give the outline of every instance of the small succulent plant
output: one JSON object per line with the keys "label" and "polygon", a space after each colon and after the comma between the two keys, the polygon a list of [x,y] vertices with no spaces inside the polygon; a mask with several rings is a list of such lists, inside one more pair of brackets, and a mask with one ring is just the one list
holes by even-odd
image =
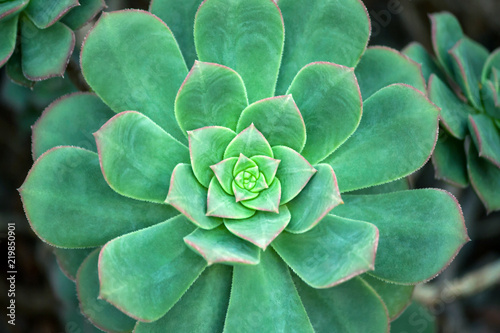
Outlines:
{"label": "small succulent plant", "polygon": [[0,67],[7,63],[7,72],[10,78],[16,83],[30,87],[37,81],[63,75],[75,45],[75,35],[73,30],[77,30],[97,15],[105,6],[104,0],[0,0]]}
{"label": "small succulent plant", "polygon": [[[26,214],[34,231],[46,242],[55,246],[60,265],[76,282],[82,311],[97,327],[112,332],[387,332],[390,324],[410,302],[413,285],[435,277],[452,259],[468,239],[459,205],[449,193],[435,189],[409,190],[404,178],[422,166],[430,157],[437,138],[439,109],[420,91],[426,88],[418,65],[396,51],[379,47],[366,49],[370,32],[369,17],[361,1],[315,1],[281,0],[278,5],[270,0],[220,0],[192,1],[155,0],[149,11],[127,10],[103,14],[86,38],[80,58],[84,77],[95,93],[79,93],[65,96],[48,107],[33,128],[33,154],[36,161],[20,190]],[[398,72],[384,71],[384,66],[398,67]]]}
{"label": "small succulent plant", "polygon": [[432,159],[437,177],[457,186],[466,187],[470,183],[489,212],[500,209],[500,48],[491,53],[486,48],[464,35],[459,22],[452,14],[445,12],[431,15],[432,31],[432,40],[435,56],[431,56],[419,43],[412,43],[403,52],[422,65],[422,69],[428,82],[428,94],[430,99],[441,108],[441,122],[442,130]]}

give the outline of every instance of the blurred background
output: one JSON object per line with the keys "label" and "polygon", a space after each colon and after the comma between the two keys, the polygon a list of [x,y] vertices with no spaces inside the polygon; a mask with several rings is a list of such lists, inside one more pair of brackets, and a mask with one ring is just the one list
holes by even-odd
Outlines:
{"label": "blurred background", "polygon": [[[40,241],[32,231],[24,215],[21,202],[16,189],[22,184],[33,162],[31,155],[31,126],[50,103],[62,95],[78,90],[73,83],[78,70],[79,47],[91,23],[77,32],[76,49],[69,66],[70,73],[64,78],[52,79],[36,84],[32,90],[12,84],[5,74],[5,68],[0,69],[0,251],[3,255],[0,261],[0,308],[7,309],[7,246],[6,241],[7,223],[16,223],[16,326],[7,325],[5,314],[0,322],[0,332],[27,333],[78,333],[97,332],[79,313],[74,284],[63,275],[56,264],[50,247]],[[415,297],[426,306],[427,310],[416,305],[407,311],[403,320],[410,324],[411,331],[405,326],[394,325],[392,332],[468,332],[489,333],[500,332],[500,213],[488,214],[473,191],[459,189],[435,180],[432,165],[428,164],[410,179],[414,188],[434,187],[443,188],[453,193],[462,205],[471,241],[462,250],[451,266],[437,278],[415,292]],[[431,47],[428,13],[448,10],[458,18],[466,34],[484,45],[491,51],[500,47],[500,0],[365,0],[372,22],[372,37],[369,45],[386,45],[400,50],[412,41],[418,41],[430,51]],[[107,11],[125,8],[148,8],[149,1],[107,0]]]}

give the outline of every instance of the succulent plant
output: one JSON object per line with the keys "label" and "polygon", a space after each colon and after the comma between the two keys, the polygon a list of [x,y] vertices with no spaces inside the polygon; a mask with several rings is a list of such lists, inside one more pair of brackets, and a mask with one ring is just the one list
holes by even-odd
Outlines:
{"label": "succulent plant", "polygon": [[31,87],[35,81],[39,81],[54,77],[63,75],[75,45],[75,35],[73,31],[78,29],[96,16],[105,6],[104,0],[1,0],[0,5],[0,67],[7,63],[7,72],[10,78],[16,83]]}
{"label": "succulent plant", "polygon": [[[26,214],[34,231],[46,242],[55,246],[60,265],[76,281],[82,312],[97,326],[109,332],[281,332],[384,332],[409,303],[414,285],[437,276],[468,239],[460,207],[449,193],[435,189],[409,190],[404,178],[422,166],[429,158],[436,141],[439,109],[414,87],[426,89],[418,65],[396,51],[379,47],[366,49],[370,32],[369,18],[361,1],[315,1],[281,0],[278,5],[270,0],[221,0],[187,1],[155,0],[150,11],[128,10],[103,14],[86,38],[80,58],[84,77],[95,93],[78,93],[61,98],[46,109],[33,128],[33,154],[36,161],[20,190]],[[396,73],[384,70],[386,64],[399,69]],[[174,34],[184,38],[177,43]]]}
{"label": "succulent plant", "polygon": [[500,48],[491,53],[487,49],[464,34],[458,21],[451,13],[441,12],[430,16],[432,27],[432,41],[435,57],[431,56],[419,43],[412,43],[403,52],[421,64],[428,83],[428,94],[430,99],[441,108],[441,124],[442,130],[432,159],[437,177],[459,187],[467,187],[470,183],[488,211],[500,210],[500,123]]}

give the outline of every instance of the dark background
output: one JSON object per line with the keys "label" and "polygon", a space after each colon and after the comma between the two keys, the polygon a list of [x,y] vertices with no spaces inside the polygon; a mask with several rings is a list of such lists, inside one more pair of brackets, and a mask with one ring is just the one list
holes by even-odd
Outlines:
{"label": "dark background", "polygon": [[[3,68],[0,72],[0,246],[1,258],[0,301],[2,317],[0,321],[0,332],[53,333],[65,332],[74,333],[95,332],[79,317],[73,284],[63,277],[55,264],[51,249],[40,241],[31,230],[24,216],[22,205],[16,190],[22,183],[33,162],[30,151],[30,127],[48,104],[58,97],[75,89],[68,79],[55,79],[45,83],[36,85],[33,91],[15,86],[8,82]],[[369,45],[386,45],[400,50],[412,41],[419,41],[430,51],[430,28],[428,14],[444,10],[452,12],[460,21],[466,34],[484,45],[491,51],[500,46],[500,0],[387,0],[366,0],[365,3],[372,18],[372,37]],[[434,179],[432,166],[428,165],[411,178],[414,187],[438,187],[447,189],[456,195],[462,205],[471,241],[464,247],[455,261],[440,277],[430,284],[439,290],[468,274],[491,264],[498,263],[500,255],[500,213],[487,215],[473,191],[456,189]],[[440,332],[500,332],[500,271],[490,271],[485,273],[488,278],[497,281],[493,286],[470,295],[434,299],[430,312],[437,315]],[[7,305],[6,257],[7,249],[5,238],[7,223],[16,223],[16,261],[17,266],[16,289],[16,327],[6,325],[5,309]],[[116,1],[108,1],[109,10],[125,8],[148,8],[148,1]],[[78,37],[77,49],[85,32],[83,28]],[[72,61],[77,64],[78,49]]]}

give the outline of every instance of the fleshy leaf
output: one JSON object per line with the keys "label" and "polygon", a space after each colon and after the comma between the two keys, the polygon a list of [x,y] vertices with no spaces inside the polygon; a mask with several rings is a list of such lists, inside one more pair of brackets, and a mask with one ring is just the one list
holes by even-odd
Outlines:
{"label": "fleshy leaf", "polygon": [[[500,87],[497,88],[493,82],[488,79],[483,85],[481,91],[481,96],[486,113],[492,117],[500,120]],[[500,80],[498,80],[499,85],[500,84]]]}
{"label": "fleshy leaf", "polygon": [[0,36],[0,69],[4,65],[13,53],[15,48],[17,35],[17,30],[18,20],[19,16],[14,16],[14,17],[3,20],[0,21],[0,31],[2,32]]}
{"label": "fleshy leaf", "polygon": [[[280,159],[277,159],[271,158],[267,156],[253,156],[252,159],[257,165],[259,167],[259,171],[264,175],[266,183],[266,187],[267,189],[267,184],[271,184],[274,179],[278,168],[281,162]],[[273,150],[273,155],[274,153],[274,148]]]}
{"label": "fleshy leaf", "polygon": [[233,179],[233,171],[235,166],[238,159],[237,157],[231,157],[211,166],[210,167],[214,173],[220,185],[227,194],[232,195],[234,194],[232,187]]}
{"label": "fleshy leaf", "polygon": [[271,245],[283,259],[301,279],[314,288],[327,288],[337,285],[369,270],[373,270],[378,241],[378,231],[376,227],[367,222],[351,220],[328,215],[322,221],[319,225],[307,232],[297,235],[286,232],[281,233]]}
{"label": "fleshy leaf", "polygon": [[342,203],[335,174],[333,170],[329,165],[323,164],[316,165],[317,173],[311,179],[297,197],[290,201],[287,205],[291,212],[292,218],[286,230],[293,233],[302,233],[307,231],[317,225],[326,214],[336,206]]}
{"label": "fleshy leaf", "polygon": [[469,144],[467,150],[467,155],[468,175],[472,186],[489,212],[500,210],[500,197],[498,194],[498,190],[500,187],[500,169],[485,159],[479,157],[476,147],[472,144]]}
{"label": "fleshy leaf", "polygon": [[416,42],[411,42],[407,47],[402,50],[402,53],[417,63],[421,65],[422,74],[423,74],[425,81],[428,81],[431,75],[434,74],[438,76],[443,80],[445,76],[441,70],[438,66],[435,60],[420,43]]}
{"label": "fleshy leaf", "polygon": [[36,26],[41,29],[45,29],[49,27],[55,23],[65,14],[73,7],[79,6],[79,0],[30,0],[30,1],[25,11],[27,15]]}
{"label": "fleshy leaf", "polygon": [[97,154],[80,148],[68,147],[59,147],[48,151],[36,161],[20,190],[24,208],[33,229],[39,237],[52,245],[69,248],[88,247],[94,247],[102,245],[109,240],[126,233],[140,229],[162,221],[177,214],[175,210],[168,206],[138,201],[121,196],[112,190],[105,181],[102,175]]}
{"label": "fleshy leaf", "polygon": [[[261,191],[268,188],[269,187],[266,180],[265,176],[261,171],[256,181],[254,188],[253,188],[249,191],[256,193],[260,193],[260,191]],[[274,176],[273,179],[274,181]]]}
{"label": "fleshy leaf", "polygon": [[243,200],[248,200],[256,198],[259,194],[258,192],[252,192],[249,190],[247,190],[236,185],[236,181],[235,183],[234,181],[232,186],[236,202],[239,202]]}
{"label": "fleshy leaf", "polygon": [[235,197],[230,195],[225,192],[219,183],[214,177],[211,181],[209,186],[208,193],[207,206],[206,215],[216,217],[236,219],[244,219],[249,217],[253,215],[255,211],[245,207],[240,203],[235,201]]}
{"label": "fleshy leaf", "polygon": [[273,1],[265,0],[236,0],[229,2],[222,0],[207,0],[202,3],[196,15],[194,29],[194,39],[198,56],[201,61],[216,63],[224,65],[233,69],[240,74],[243,79],[248,93],[248,98],[251,103],[264,98],[273,96],[281,60],[284,40],[284,25],[279,8]]}
{"label": "fleshy leaf", "polygon": [[298,195],[303,188],[304,188],[316,171],[309,163],[308,161],[295,151],[285,146],[277,146],[272,148],[275,158],[281,160],[280,165],[277,171],[277,176],[280,180],[282,184],[282,193],[280,203],[283,204],[287,203]]}
{"label": "fleshy leaf", "polygon": [[201,0],[185,0],[181,1],[161,0],[151,0],[149,8],[150,12],[157,16],[166,23],[172,31],[178,42],[183,55],[189,68],[192,66],[197,56],[194,43],[193,28],[195,16],[201,2]]}
{"label": "fleshy leaf", "polygon": [[288,268],[271,248],[262,253],[260,263],[254,266],[234,266],[233,281],[229,305],[226,319],[224,332],[238,332],[243,328],[249,332],[293,332],[310,333],[314,332],[289,273]]}
{"label": "fleshy leaf", "polygon": [[255,177],[258,177],[259,168],[255,162],[244,155],[240,154],[237,161],[233,171],[233,175],[235,176],[244,171],[248,169],[251,174]]}
{"label": "fleshy leaf", "polygon": [[389,182],[407,176],[422,166],[429,159],[437,139],[439,109],[427,99],[423,93],[409,86],[398,84],[381,89],[364,103],[364,114],[359,127],[350,139],[324,162],[332,166],[339,180],[340,191],[344,192]]}
{"label": "fleshy leaf", "polygon": [[408,307],[395,321],[391,322],[391,332],[423,333],[438,333],[438,326],[436,322],[436,317],[424,306],[415,301],[408,306]]}
{"label": "fleshy leaf", "polygon": [[17,13],[23,9],[29,4],[30,0],[10,0],[12,1],[8,1],[1,3],[0,4],[0,20],[2,20],[6,18],[11,15],[13,15]]}
{"label": "fleshy leaf", "polygon": [[95,248],[76,249],[54,248],[53,249],[57,262],[63,273],[70,279],[74,281],[76,280],[77,271],[82,263],[89,255]]}
{"label": "fleshy leaf", "polygon": [[151,323],[138,322],[133,333],[154,333],[177,332],[203,333],[212,332],[222,332],[231,289],[232,268],[225,265],[215,265],[206,269],[176,304],[163,317],[156,321]]}
{"label": "fleshy leaf", "polygon": [[431,279],[443,270],[451,261],[462,247],[469,239],[467,235],[461,210],[455,198],[446,191],[432,189],[422,189],[375,195],[343,195],[345,204],[337,207],[331,213],[346,218],[367,221],[375,225],[379,230],[380,235],[374,271],[370,273],[375,276],[394,283],[414,284]]}
{"label": "fleshy leaf", "polygon": [[208,188],[210,181],[213,176],[213,173],[210,167],[215,164],[220,162],[223,158],[224,152],[227,146],[236,135],[232,130],[222,127],[212,126],[202,128],[188,132],[191,164],[195,175],[198,181],[204,186]]}
{"label": "fleshy leaf", "polygon": [[292,95],[304,119],[306,127],[307,137],[305,146],[301,153],[310,163],[315,164],[329,155],[347,139],[356,129],[360,120],[362,111],[361,96],[356,78],[353,69],[330,63],[313,63],[301,69],[293,81],[287,93]]}
{"label": "fleshy leaf", "polygon": [[476,109],[481,110],[482,108],[481,98],[479,89],[482,71],[484,65],[488,57],[489,53],[485,47],[478,43],[464,36],[449,52],[452,57],[452,63],[455,73],[455,78],[470,102]]}
{"label": "fleshy leaf", "polygon": [[30,80],[25,77],[22,68],[22,58],[21,49],[18,44],[13,53],[10,57],[6,65],[6,72],[11,81],[17,84],[28,88],[32,88],[35,84],[35,82]]}
{"label": "fleshy leaf", "polygon": [[443,12],[439,13],[433,14],[430,17],[432,28],[432,42],[435,54],[440,63],[446,71],[449,76],[453,77],[454,69],[452,63],[452,58],[449,51],[464,35],[459,22],[453,15],[447,12]]}
{"label": "fleshy leaf", "polygon": [[488,160],[498,168],[500,168],[500,130],[495,125],[491,118],[483,114],[469,115],[469,129],[473,140],[479,152],[479,156]]}
{"label": "fleshy leaf", "polygon": [[61,22],[65,24],[73,30],[78,30],[90,21],[99,13],[106,7],[104,0],[79,0],[80,6],[71,9],[67,14],[62,17]]}
{"label": "fleshy leaf", "polygon": [[177,209],[196,225],[201,228],[206,229],[213,229],[222,223],[222,220],[211,216],[206,215],[208,191],[196,179],[189,164],[179,164],[173,170],[171,179],[169,192],[165,201]]}
{"label": "fleshy leaf", "polygon": [[117,113],[130,110],[137,110],[144,114],[182,143],[187,144],[186,136],[179,127],[175,119],[174,106],[176,95],[187,73],[187,67],[173,35],[166,25],[156,17],[147,12],[136,10],[124,10],[111,13],[104,13],[94,27],[89,33],[82,48],[81,57],[82,72],[86,80],[99,97]]}
{"label": "fleshy leaf", "polygon": [[286,206],[281,206],[278,215],[272,212],[265,212],[259,211],[253,216],[247,219],[240,221],[238,221],[227,219],[223,221],[228,230],[237,236],[258,246],[265,251],[267,247],[283,230],[287,225],[291,217],[289,210]]}
{"label": "fleshy leaf", "polygon": [[456,139],[449,135],[443,132],[441,132],[432,156],[432,162],[434,166],[435,174],[435,179],[441,179],[449,183],[459,187],[465,187],[469,184],[466,167],[466,159],[464,143],[463,141]]}
{"label": "fleshy leaf", "polygon": [[355,70],[356,75],[362,95],[364,101],[381,89],[392,84],[399,83],[403,83],[411,86],[423,92],[427,89],[420,65],[406,56],[391,48],[379,46],[374,46],[367,49]]}
{"label": "fleshy leaf", "polygon": [[349,192],[347,194],[374,194],[389,193],[393,192],[406,190],[410,189],[409,183],[407,178],[400,178],[400,179],[387,183],[362,189]]}
{"label": "fleshy leaf", "polygon": [[32,128],[32,153],[35,160],[46,151],[57,146],[65,145],[81,147],[89,150],[97,152],[97,148],[95,142],[95,138],[91,135],[100,128],[106,122],[115,115],[96,95],[89,93],[74,93],[76,94],[67,95],[55,101],[47,107]]}
{"label": "fleshy leaf", "polygon": [[393,320],[398,317],[411,302],[414,286],[403,285],[391,283],[386,282],[377,278],[373,277],[368,274],[364,274],[359,277],[361,278],[373,288],[382,299],[388,310],[389,314],[390,320]]}
{"label": "fleshy leaf", "polygon": [[198,229],[184,238],[185,243],[196,253],[205,259],[208,265],[212,265],[216,263],[235,264],[242,264],[255,265],[259,263],[260,256],[260,252],[259,248],[237,237],[228,231],[223,225],[217,228],[209,231]]}
{"label": "fleshy leaf", "polygon": [[216,64],[195,61],[195,63],[178,92],[175,103],[175,110],[176,118],[182,130],[187,131],[209,126],[220,126],[235,130],[241,112],[248,104],[246,92],[244,84],[239,74],[227,67]]}
{"label": "fleshy leaf", "polygon": [[491,53],[486,61],[484,66],[482,70],[481,78],[481,82],[485,84],[486,81],[490,76],[494,68],[500,69],[500,48],[497,48],[496,50]]}
{"label": "fleshy leaf", "polygon": [[306,128],[300,112],[291,95],[286,95],[265,99],[254,103],[249,106],[242,112],[238,122],[237,132],[242,131],[253,123],[262,133],[271,146],[281,145],[285,145],[297,151],[301,151],[305,145],[306,137]]}
{"label": "fleshy leaf", "polygon": [[271,147],[261,132],[252,124],[249,127],[239,133],[229,144],[226,149],[224,153],[224,158],[235,157],[239,157],[241,153],[248,157],[251,157],[257,155],[262,155],[266,156],[273,157]]}
{"label": "fleshy leaf", "polygon": [[140,230],[115,239],[107,243],[101,251],[99,263],[100,297],[112,304],[128,315],[146,322],[158,320],[175,304],[206,267],[206,262],[192,251],[184,244],[183,237],[193,231],[194,227],[184,216],[180,215],[176,217],[152,227]]}
{"label": "fleshy leaf", "polygon": [[441,108],[440,117],[443,126],[455,137],[459,139],[463,139],[467,133],[467,118],[469,114],[473,114],[476,112],[472,107],[460,100],[450,88],[439,78],[432,74],[429,80],[428,92],[429,97],[437,106]]}
{"label": "fleshy leaf", "polygon": [[102,299],[98,299],[99,293],[99,282],[98,267],[99,253],[100,249],[95,249],[83,262],[77,274],[77,289],[80,306],[82,313],[96,326],[102,330],[114,332],[129,332],[134,328],[136,321],[123,313],[112,305]]}
{"label": "fleshy leaf", "polygon": [[63,75],[75,44],[75,36],[72,30],[63,24],[58,22],[46,29],[38,29],[28,18],[23,16],[21,19],[21,33],[23,37],[21,40],[22,58],[22,67],[24,75],[30,80],[34,81],[38,81]]}
{"label": "fleshy leaf", "polygon": [[269,188],[262,190],[257,198],[241,201],[241,204],[246,207],[255,210],[265,211],[270,212],[279,213],[279,209],[281,194],[281,186],[280,181],[276,178],[269,186]]}
{"label": "fleshy leaf", "polygon": [[107,122],[101,129],[94,134],[96,139],[102,171],[105,178],[109,185],[118,193],[135,199],[163,203],[168,193],[170,177],[177,163],[189,163],[189,150],[146,116],[138,112],[130,111],[120,113]]}
{"label": "fleshy leaf", "polygon": [[301,1],[297,0],[280,0],[279,5],[285,21],[286,40],[277,91],[280,95],[285,93],[293,78],[302,67],[312,62],[321,61],[326,61],[350,67],[355,67],[366,48],[370,33],[370,25],[367,10],[361,1],[355,0],[342,1],[328,0]]}
{"label": "fleshy leaf", "polygon": [[293,276],[296,287],[313,326],[316,332],[388,332],[389,328],[389,320],[386,309],[381,299],[371,287],[361,279],[356,277],[335,287],[326,289],[317,289],[309,286],[300,280],[300,278]]}

